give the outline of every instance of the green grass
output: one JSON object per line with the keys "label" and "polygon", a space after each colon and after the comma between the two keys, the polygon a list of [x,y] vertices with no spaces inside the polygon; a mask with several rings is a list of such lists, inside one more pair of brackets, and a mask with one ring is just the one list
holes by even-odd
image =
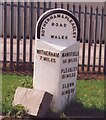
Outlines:
{"label": "green grass", "polygon": [[94,118],[92,117],[100,118],[104,118],[104,111],[106,111],[106,107],[103,106],[105,105],[104,98],[104,80],[79,80],[77,81],[76,92],[76,96],[74,100],[70,105],[66,107],[65,112],[66,115],[69,116],[76,117],[76,116],[80,118],[82,117],[82,116],[87,118],[88,117]]}
{"label": "green grass", "polygon": [[[79,80],[77,81],[76,94],[75,100],[72,105],[71,103],[70,109],[69,107],[68,110],[64,113],[68,116],[72,116],[76,115],[76,116],[80,115],[84,116],[85,115],[92,115],[90,114],[101,115],[99,116],[103,115],[104,109],[104,80]],[[15,91],[15,89],[19,86],[28,87],[32,88],[32,77],[28,76],[20,75],[15,75],[3,74],[2,77],[2,109],[4,113],[8,113],[12,108],[12,102]],[[49,116],[50,118],[50,113]],[[105,109],[106,111],[106,108]]]}
{"label": "green grass", "polygon": [[13,75],[15,74],[11,75],[7,74],[6,75],[2,75],[2,112],[4,113],[8,113],[12,108],[12,102],[16,88],[19,86],[28,87],[32,87],[32,77],[28,76],[20,75]]}
{"label": "green grass", "polygon": [[90,80],[86,81],[88,80],[84,81],[86,80],[80,80],[82,81],[77,81],[77,85],[76,89],[77,87],[76,92],[77,90],[76,99],[77,101],[82,103],[84,106],[84,107],[89,108],[94,108],[102,110],[104,110],[104,81],[102,80]]}

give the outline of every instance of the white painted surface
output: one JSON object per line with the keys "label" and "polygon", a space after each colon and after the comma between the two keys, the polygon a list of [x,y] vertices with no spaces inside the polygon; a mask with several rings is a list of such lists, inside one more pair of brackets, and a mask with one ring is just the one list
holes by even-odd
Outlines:
{"label": "white painted surface", "polygon": [[[77,38],[77,33],[78,35],[77,27],[76,23],[72,17],[69,17],[74,15],[70,12],[64,9],[64,12],[62,13],[54,13],[45,18],[46,19],[42,22],[40,30],[40,38],[46,41],[46,40],[50,40],[50,41],[59,39],[70,40],[74,39],[75,41]],[[48,11],[43,14],[42,14],[37,23],[39,23],[39,20],[40,22],[43,16],[44,16],[50,12],[51,12],[56,9],[52,9],[51,11],[50,9],[48,13]],[[65,12],[67,11],[70,15],[70,16],[64,13]],[[56,10],[62,10],[61,8],[57,8]],[[38,32],[37,29],[36,32]]]}
{"label": "white painted surface", "polygon": [[[78,52],[79,47],[79,43],[75,41],[65,41],[63,40],[59,41],[59,39],[56,45],[55,46],[55,41],[52,41],[52,43],[46,42],[42,40],[37,40],[36,45],[36,50],[40,50],[49,51],[53,53],[59,53],[59,57],[52,57],[48,55],[45,55],[36,53],[35,60],[34,69],[34,73],[33,84],[34,88],[41,90],[44,90],[52,94],[53,94],[53,98],[51,106],[54,109],[58,111],[61,111],[65,106],[67,102],[68,97],[70,102],[71,98],[72,99],[75,93],[75,89],[77,76],[77,70],[76,70],[72,72],[64,73],[62,72],[61,74],[61,70],[64,69],[68,68],[72,69],[78,65],[78,62],[70,62],[68,63],[68,60],[71,59],[76,58],[78,61],[78,56],[71,56],[73,55],[66,57],[62,57],[63,52],[64,53],[73,52]],[[64,75],[66,76],[67,74],[72,75],[74,72],[75,76],[74,77],[70,77],[62,79],[62,75]],[[55,59],[55,62],[51,62],[44,60],[44,57],[47,57],[49,60],[54,59]],[[74,89],[74,92],[71,92],[69,94],[65,94],[67,93],[65,92],[69,90],[72,91],[73,88]],[[67,84],[73,84],[75,85],[70,85],[70,87],[64,88],[62,88],[63,86],[66,87]],[[63,60],[66,59],[67,61],[67,63],[64,63],[63,65]],[[65,95],[62,95],[63,94]]]}
{"label": "white painted surface", "polygon": [[[35,40],[36,38],[35,47],[35,53],[34,70],[33,83],[33,87],[37,89],[46,91],[52,94],[53,94],[53,99],[51,104],[51,108],[56,110],[57,112],[62,111],[64,107],[68,104],[67,100],[68,98],[69,102],[71,101],[75,94],[77,75],[77,71],[79,51],[79,42],[77,41],[78,27],[76,21],[77,23],[76,17],[74,20],[73,15],[73,14],[68,11],[61,9],[53,9],[44,13],[39,19],[36,26],[36,35]],[[76,56],[73,55],[76,54]],[[53,35],[54,37],[51,36]]]}

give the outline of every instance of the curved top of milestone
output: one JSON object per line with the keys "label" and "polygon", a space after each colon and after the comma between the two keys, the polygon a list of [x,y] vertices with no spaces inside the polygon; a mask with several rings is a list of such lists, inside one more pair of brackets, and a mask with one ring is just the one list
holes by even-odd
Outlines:
{"label": "curved top of milestone", "polygon": [[80,26],[78,21],[76,17],[69,11],[64,9],[58,8],[54,9],[49,10],[40,16],[40,17],[37,23],[36,28],[36,37],[37,39],[48,40],[46,39],[53,40],[63,39],[66,40],[74,40],[78,41],[79,39],[80,30]]}

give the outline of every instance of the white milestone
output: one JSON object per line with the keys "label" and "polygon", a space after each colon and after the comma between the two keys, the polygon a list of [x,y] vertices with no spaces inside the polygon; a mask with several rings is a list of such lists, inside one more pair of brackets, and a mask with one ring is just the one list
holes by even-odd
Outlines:
{"label": "white milestone", "polygon": [[76,89],[77,73],[78,67],[79,47],[79,43],[78,39],[79,33],[79,24],[75,16],[70,12],[66,10],[58,8],[59,9],[53,9],[46,12],[40,17],[37,23],[36,28],[36,37],[35,48],[34,67],[33,86],[33,87],[37,89],[46,91],[54,95],[51,104],[51,108],[56,110],[57,111],[62,111],[66,105],[68,105],[74,97],[75,95]]}

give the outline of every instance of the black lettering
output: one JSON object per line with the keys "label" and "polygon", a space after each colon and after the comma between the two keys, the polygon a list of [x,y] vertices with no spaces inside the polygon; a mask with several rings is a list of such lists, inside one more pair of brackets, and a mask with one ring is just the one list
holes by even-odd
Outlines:
{"label": "black lettering", "polygon": [[40,56],[40,61],[42,58],[42,56]]}
{"label": "black lettering", "polygon": [[65,75],[62,75],[62,79],[66,78],[65,77]]}
{"label": "black lettering", "polygon": [[57,36],[54,37],[57,39]]}
{"label": "black lettering", "polygon": [[72,83],[72,86],[74,86],[74,83]]}
{"label": "black lettering", "polygon": [[72,23],[73,20],[72,19],[68,22]]}
{"label": "black lettering", "polygon": [[55,59],[51,58],[51,62],[55,63],[57,61]]}
{"label": "black lettering", "polygon": [[67,59],[66,59],[62,61],[64,62],[62,63],[67,63]]}
{"label": "black lettering", "polygon": [[68,36],[65,36],[65,39],[68,39]]}
{"label": "black lettering", "polygon": [[43,24],[43,27],[46,27],[46,24]]}
{"label": "black lettering", "polygon": [[48,17],[47,19],[48,23],[50,20]]}
{"label": "black lettering", "polygon": [[74,24],[76,23],[72,23],[72,26],[76,25]]}
{"label": "black lettering", "polygon": [[54,35],[51,35],[51,38],[54,38]]}
{"label": "black lettering", "polygon": [[62,39],[64,39],[64,36],[62,36]]}
{"label": "black lettering", "polygon": [[45,32],[45,30],[40,31],[44,34]]}
{"label": "black lettering", "polygon": [[62,18],[64,18],[64,15],[62,15]]}
{"label": "black lettering", "polygon": [[56,23],[56,26],[58,26],[58,23]]}
{"label": "black lettering", "polygon": [[60,14],[57,14],[57,17],[60,17]]}
{"label": "black lettering", "polygon": [[64,89],[64,83],[62,86],[62,89]]}
{"label": "black lettering", "polygon": [[41,34],[41,36],[44,36],[44,34]]}
{"label": "black lettering", "polygon": [[54,26],[54,23],[50,24],[53,26]]}
{"label": "black lettering", "polygon": [[65,93],[66,92],[62,91],[62,95],[65,95]]}
{"label": "black lettering", "polygon": [[62,27],[62,24],[60,22],[60,27]]}
{"label": "black lettering", "polygon": [[62,57],[64,57],[64,53],[62,53]]}
{"label": "black lettering", "polygon": [[53,19],[53,16],[50,16],[50,20]]}
{"label": "black lettering", "polygon": [[44,23],[47,24],[47,21],[45,19]]}
{"label": "black lettering", "polygon": [[66,24],[64,24],[64,27],[66,27]]}
{"label": "black lettering", "polygon": [[56,18],[56,15],[54,15],[54,18]]}

